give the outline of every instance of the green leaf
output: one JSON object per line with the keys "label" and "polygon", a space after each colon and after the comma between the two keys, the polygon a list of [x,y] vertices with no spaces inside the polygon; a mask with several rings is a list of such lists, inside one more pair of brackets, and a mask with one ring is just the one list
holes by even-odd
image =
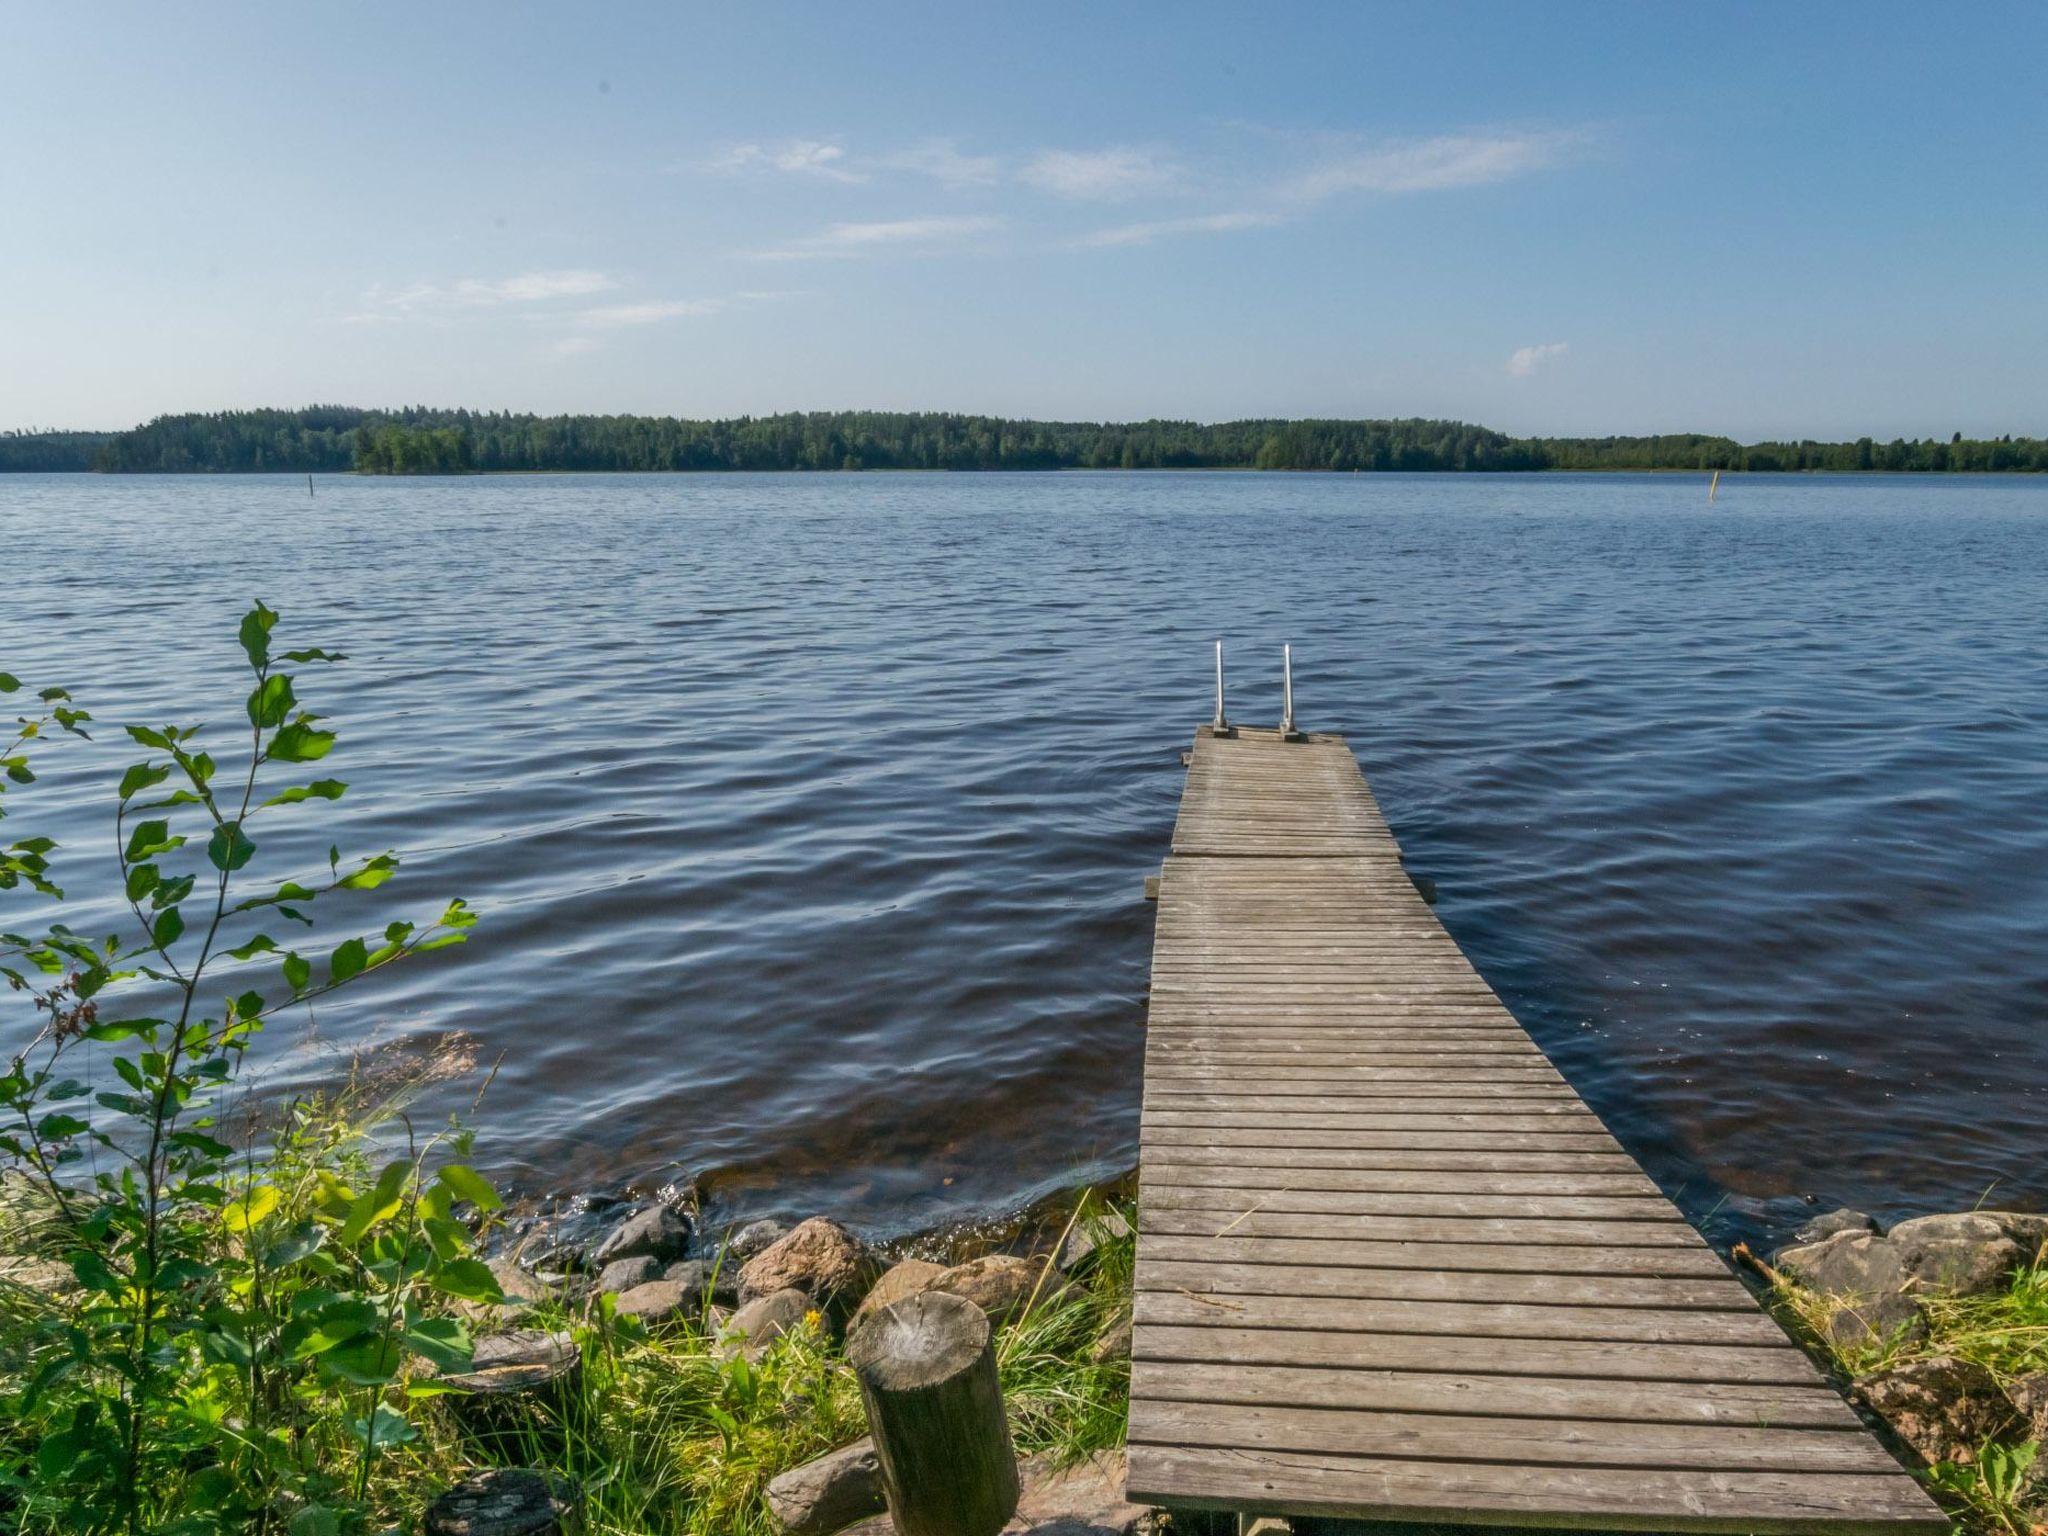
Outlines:
{"label": "green leaf", "polygon": [[36,1136],[45,1141],[54,1141],[82,1134],[91,1128],[88,1123],[73,1116],[60,1113],[54,1113],[44,1117],[36,1126]]}
{"label": "green leaf", "polygon": [[287,1526],[288,1536],[340,1536],[340,1524],[336,1512],[320,1504],[308,1503],[293,1512]]}
{"label": "green leaf", "polygon": [[374,1333],[383,1319],[372,1303],[358,1299],[348,1299],[322,1307],[306,1322],[298,1324],[287,1330],[289,1354],[294,1358],[303,1359],[322,1354]]}
{"label": "green leaf", "polygon": [[344,1246],[352,1246],[374,1227],[396,1213],[402,1205],[404,1187],[413,1167],[408,1161],[396,1161],[382,1171],[375,1186],[354,1201],[337,1235],[338,1241]]}
{"label": "green leaf", "polygon": [[276,943],[266,935],[258,934],[242,945],[227,951],[231,957],[238,960],[247,960],[261,953],[274,953],[278,950]]}
{"label": "green leaf", "polygon": [[21,685],[18,678],[12,674],[0,671],[0,693],[10,693],[18,690]]}
{"label": "green leaf", "polygon": [[153,729],[131,725],[126,728],[127,734],[139,744],[162,750],[169,750],[173,744],[169,736],[162,732]]}
{"label": "green leaf", "polygon": [[171,837],[167,821],[150,820],[138,824],[130,836],[125,855],[126,861],[132,863],[147,859],[182,846],[186,840],[183,836]]}
{"label": "green leaf", "polygon": [[468,1331],[457,1319],[441,1317],[417,1319],[403,1334],[404,1343],[415,1353],[427,1359],[441,1372],[465,1372],[473,1367],[473,1344]]}
{"label": "green leaf", "polygon": [[362,971],[367,963],[367,949],[361,938],[353,938],[337,946],[330,958],[330,980],[335,984],[346,982]]}
{"label": "green leaf", "polygon": [[261,729],[270,729],[283,725],[297,702],[290,675],[276,674],[265,678],[250,694],[247,703],[247,711],[251,724]]}
{"label": "green leaf", "polygon": [[351,1427],[359,1440],[363,1441],[371,1451],[387,1446],[407,1444],[418,1438],[418,1431],[403,1414],[385,1404],[379,1403],[375,1407],[369,1420],[354,1420]]}
{"label": "green leaf", "polygon": [[346,789],[346,784],[342,781],[331,779],[314,780],[306,785],[290,787],[262,803],[267,807],[301,803],[309,799],[339,800]]}
{"label": "green leaf", "polygon": [[458,1299],[476,1302],[498,1302],[503,1300],[503,1293],[496,1278],[486,1264],[472,1258],[459,1258],[441,1265],[430,1277],[430,1283],[443,1293]]}
{"label": "green leaf", "polygon": [[176,943],[183,933],[185,926],[181,913],[177,907],[169,907],[157,914],[150,928],[151,942],[159,949],[165,949]]}
{"label": "green leaf", "polygon": [[125,887],[127,899],[131,902],[139,902],[156,887],[160,879],[160,873],[156,865],[146,862],[131,866],[126,876]]}
{"label": "green leaf", "polygon": [[[364,1334],[323,1354],[322,1365],[326,1370],[354,1384],[368,1386],[385,1385],[394,1380],[402,1360],[402,1351],[396,1340],[377,1334]],[[379,1406],[379,1415],[390,1411]]]}
{"label": "green leaf", "polygon": [[195,882],[195,876],[188,874],[159,882],[151,895],[151,907],[158,910],[179,904],[189,895]]}
{"label": "green leaf", "polygon": [[311,967],[309,962],[295,952],[285,954],[282,965],[284,979],[295,994],[305,989],[311,979]]}
{"label": "green leaf", "polygon": [[399,867],[399,861],[395,855],[387,852],[376,856],[366,861],[363,866],[338,882],[338,886],[343,889],[370,890],[378,888],[389,880]]}
{"label": "green leaf", "polygon": [[269,609],[259,600],[251,611],[242,618],[239,630],[239,638],[253,669],[260,670],[267,666],[269,634],[277,621],[277,614]]}
{"label": "green leaf", "polygon": [[319,662],[338,662],[347,659],[343,653],[330,652],[317,647],[286,652],[284,659],[296,663]]}
{"label": "green leaf", "polygon": [[229,822],[216,827],[208,843],[208,858],[215,868],[224,871],[238,870],[246,865],[255,852],[255,846],[243,832],[241,822]]}
{"label": "green leaf", "polygon": [[141,762],[130,766],[124,774],[119,787],[119,798],[125,801],[142,791],[164,781],[170,774],[170,766]]}
{"label": "green leaf", "polygon": [[272,760],[287,762],[310,762],[325,757],[337,739],[333,732],[322,731],[303,721],[295,721],[280,728],[272,740],[266,756]]}
{"label": "green leaf", "polygon": [[246,1196],[230,1202],[223,1210],[222,1219],[230,1232],[246,1233],[262,1222],[278,1208],[281,1198],[278,1188],[268,1184],[254,1186]]}
{"label": "green leaf", "polygon": [[502,1202],[490,1184],[468,1166],[450,1164],[441,1168],[437,1176],[455,1198],[466,1202],[481,1211],[493,1211],[501,1208]]}

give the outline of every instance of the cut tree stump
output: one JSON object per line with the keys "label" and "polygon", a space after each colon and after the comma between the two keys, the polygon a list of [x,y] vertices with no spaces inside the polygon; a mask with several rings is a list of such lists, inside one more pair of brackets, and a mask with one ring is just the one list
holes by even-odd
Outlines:
{"label": "cut tree stump", "polygon": [[570,1530],[580,1500],[574,1484],[562,1477],[530,1469],[493,1469],[472,1474],[438,1497],[428,1508],[422,1525],[427,1536],[558,1536]]}
{"label": "cut tree stump", "polygon": [[471,1370],[443,1378],[454,1391],[449,1399],[456,1412],[475,1428],[490,1429],[518,1421],[524,1407],[556,1407],[573,1394],[580,1374],[580,1351],[571,1334],[532,1329],[515,1329],[476,1338]]}
{"label": "cut tree stump", "polygon": [[995,1536],[1015,1513],[1019,1491],[1017,1466],[1004,1411],[989,1320],[976,1304],[948,1293],[925,1292],[871,1314],[848,1342],[847,1357],[857,1375],[880,1466],[885,1497],[897,1536]]}

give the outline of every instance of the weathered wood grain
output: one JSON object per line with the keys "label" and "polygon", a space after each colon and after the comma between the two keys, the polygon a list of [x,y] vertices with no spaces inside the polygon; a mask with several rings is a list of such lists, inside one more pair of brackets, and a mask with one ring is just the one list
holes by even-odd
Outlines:
{"label": "weathered wood grain", "polygon": [[1498,1000],[1418,895],[1378,806],[1341,737],[1290,743],[1242,727],[1232,739],[1198,735],[1159,895],[1145,1049],[1128,1490],[1139,1501],[1267,1513],[1568,1528],[1732,1532],[1945,1530],[1947,1522],[1615,1140]]}

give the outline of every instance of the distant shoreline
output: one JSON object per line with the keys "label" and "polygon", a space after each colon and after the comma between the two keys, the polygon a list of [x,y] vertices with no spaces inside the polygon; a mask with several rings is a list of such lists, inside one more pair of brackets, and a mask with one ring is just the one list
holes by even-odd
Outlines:
{"label": "distant shoreline", "polygon": [[1466,422],[1423,419],[1251,419],[1206,423],[1157,419],[1123,423],[1046,421],[927,412],[818,412],[708,420],[660,416],[551,416],[412,407],[389,411],[313,406],[162,417],[123,433],[0,433],[0,471],[375,473],[400,475],[561,472],[848,472],[869,471],[1252,470],[1386,473],[1622,472],[2027,473],[2048,471],[2048,438],[1873,440],[1740,443],[1725,436],[1691,433],[1620,437],[1515,437]]}

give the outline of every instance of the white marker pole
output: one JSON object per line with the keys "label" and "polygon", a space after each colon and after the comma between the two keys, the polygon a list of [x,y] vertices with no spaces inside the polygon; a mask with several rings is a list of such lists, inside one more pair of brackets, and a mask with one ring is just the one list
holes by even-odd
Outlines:
{"label": "white marker pole", "polygon": [[1223,644],[1219,639],[1215,644],[1216,709],[1211,732],[1220,736],[1228,733],[1229,729],[1225,706],[1225,688],[1223,654]]}
{"label": "white marker pole", "polygon": [[1290,737],[1296,734],[1291,668],[1291,643],[1283,645],[1283,682],[1284,716],[1281,727],[1282,737]]}

